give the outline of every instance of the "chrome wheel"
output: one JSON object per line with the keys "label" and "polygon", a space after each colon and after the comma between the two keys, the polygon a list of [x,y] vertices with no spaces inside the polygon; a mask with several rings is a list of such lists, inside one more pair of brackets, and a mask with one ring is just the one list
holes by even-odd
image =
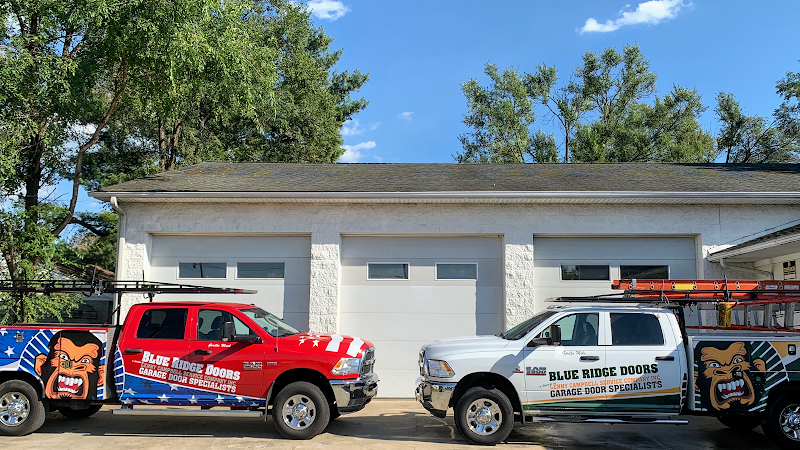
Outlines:
{"label": "chrome wheel", "polygon": [[800,442],[800,404],[789,404],[781,412],[779,420],[781,429],[786,437],[794,441]]}
{"label": "chrome wheel", "polygon": [[307,395],[297,394],[289,398],[284,404],[282,410],[282,416],[284,423],[294,430],[303,430],[309,427],[314,421],[316,417],[316,407],[313,401]]}
{"label": "chrome wheel", "polygon": [[470,430],[476,434],[483,436],[487,436],[493,434],[500,428],[503,419],[501,409],[493,400],[482,398],[471,403],[467,409],[466,414],[466,421]]}
{"label": "chrome wheel", "polygon": [[30,401],[23,393],[15,392],[8,392],[0,398],[0,423],[11,427],[20,425],[26,420],[30,413]]}

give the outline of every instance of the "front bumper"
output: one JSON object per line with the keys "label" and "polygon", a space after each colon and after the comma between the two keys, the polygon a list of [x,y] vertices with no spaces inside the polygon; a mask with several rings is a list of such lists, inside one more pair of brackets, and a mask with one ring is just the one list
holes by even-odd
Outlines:
{"label": "front bumper", "polygon": [[423,377],[417,378],[417,385],[415,393],[416,399],[421,403],[423,407],[436,417],[444,418],[450,405],[450,401],[457,383],[440,383],[425,381]]}
{"label": "front bumper", "polygon": [[371,373],[358,379],[350,380],[329,380],[336,402],[339,412],[353,412],[362,409],[377,393],[377,384],[379,380],[377,374]]}

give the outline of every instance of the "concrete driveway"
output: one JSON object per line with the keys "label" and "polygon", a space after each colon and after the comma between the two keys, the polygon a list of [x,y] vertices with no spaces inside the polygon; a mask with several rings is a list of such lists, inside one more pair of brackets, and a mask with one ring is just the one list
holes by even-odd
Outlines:
{"label": "concrete driveway", "polygon": [[[111,412],[112,407],[107,407],[91,418],[83,420],[70,420],[52,412],[39,432],[23,437],[1,437],[2,448],[51,449],[192,449],[202,450],[213,448],[321,449],[448,449],[469,447],[455,432],[452,416],[441,420],[430,415],[414,400],[380,400],[373,401],[364,411],[341,417],[331,423],[325,433],[309,441],[292,441],[281,438],[270,424],[258,419],[145,417],[114,416]],[[496,448],[504,450],[523,449],[734,449],[777,449],[765,437],[759,428],[755,431],[735,431],[727,428],[712,418],[691,417],[687,426],[648,425],[552,424],[516,425],[507,443]]]}

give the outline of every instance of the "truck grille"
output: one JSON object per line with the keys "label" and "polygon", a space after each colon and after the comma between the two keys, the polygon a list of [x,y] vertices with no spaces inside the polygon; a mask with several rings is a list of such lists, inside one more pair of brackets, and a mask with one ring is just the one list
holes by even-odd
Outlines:
{"label": "truck grille", "polygon": [[375,361],[375,351],[374,347],[370,347],[364,351],[364,356],[362,364],[360,371],[360,375],[367,375],[372,373]]}

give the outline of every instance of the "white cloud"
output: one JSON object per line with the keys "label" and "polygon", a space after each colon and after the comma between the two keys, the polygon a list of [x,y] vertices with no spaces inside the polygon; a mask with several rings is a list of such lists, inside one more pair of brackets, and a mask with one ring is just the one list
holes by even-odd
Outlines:
{"label": "white cloud", "polygon": [[[587,19],[584,25],[579,31],[581,34],[592,32],[611,32],[619,29],[624,26],[642,24],[647,24],[654,25],[666,20],[674,19],[684,7],[691,6],[691,3],[685,5],[684,0],[651,0],[638,4],[634,11],[620,11],[621,17],[615,20],[608,20],[602,23],[598,22],[595,18],[591,18]],[[630,8],[630,5],[626,5],[625,8]]]}
{"label": "white cloud", "polygon": [[410,121],[412,117],[411,117],[413,114],[413,112],[406,111],[398,114],[398,118]]}
{"label": "white cloud", "polygon": [[382,125],[382,122],[377,122],[370,125],[370,129],[374,131],[375,130],[381,125]]}
{"label": "white cloud", "polygon": [[359,122],[356,120],[348,120],[343,123],[342,134],[344,136],[353,136],[362,134],[364,132],[364,128],[359,128]]}
{"label": "white cloud", "polygon": [[343,16],[348,12],[350,12],[350,8],[344,5],[341,1],[333,0],[312,0],[307,3],[308,8],[311,10],[313,15],[319,18],[334,21]]}
{"label": "white cloud", "polygon": [[364,155],[360,150],[370,149],[375,147],[376,145],[375,141],[368,141],[353,145],[345,145],[341,146],[346,150],[344,154],[339,158],[339,161],[345,163],[354,163],[360,161],[360,159],[364,157]]}

